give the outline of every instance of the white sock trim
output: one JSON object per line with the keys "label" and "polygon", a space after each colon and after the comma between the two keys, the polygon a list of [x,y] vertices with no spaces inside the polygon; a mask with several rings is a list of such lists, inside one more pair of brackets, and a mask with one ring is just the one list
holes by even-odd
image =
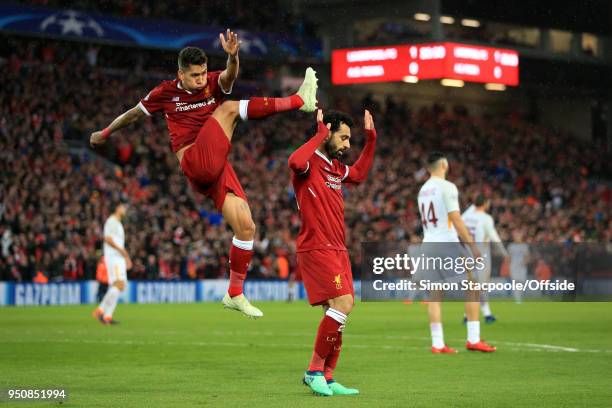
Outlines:
{"label": "white sock trim", "polygon": [[480,340],[480,321],[468,321],[467,324],[467,341],[473,344],[474,343],[478,343]]}
{"label": "white sock trim", "polygon": [[482,303],[481,304],[481,308],[482,312],[485,317],[491,316],[492,314],[489,303],[488,302],[484,302]]}
{"label": "white sock trim", "polygon": [[347,315],[339,311],[332,308],[329,308],[326,312],[325,314],[337,322],[341,325],[345,325],[347,317]]}
{"label": "white sock trim", "polygon": [[248,108],[249,100],[240,100],[239,103],[239,115],[242,120],[247,121],[248,119]]}
{"label": "white sock trim", "polygon": [[445,344],[444,341],[443,328],[442,323],[431,323],[430,325],[430,329],[432,341],[432,347],[439,348],[437,349],[443,348]]}
{"label": "white sock trim", "polygon": [[232,244],[238,248],[245,250],[253,250],[254,242],[254,240],[247,241],[243,241],[238,239],[234,236],[232,240]]}

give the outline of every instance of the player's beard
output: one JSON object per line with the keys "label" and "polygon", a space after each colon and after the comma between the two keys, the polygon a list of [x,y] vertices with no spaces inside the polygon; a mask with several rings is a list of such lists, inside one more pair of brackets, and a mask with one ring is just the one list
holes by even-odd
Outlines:
{"label": "player's beard", "polygon": [[345,151],[339,149],[329,141],[325,144],[325,149],[328,156],[331,160],[336,159],[341,161],[347,151]]}

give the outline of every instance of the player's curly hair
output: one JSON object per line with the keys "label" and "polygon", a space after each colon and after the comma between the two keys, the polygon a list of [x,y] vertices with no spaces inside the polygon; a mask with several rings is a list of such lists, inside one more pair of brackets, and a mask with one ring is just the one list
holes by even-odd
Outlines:
{"label": "player's curly hair", "polygon": [[196,65],[200,66],[207,63],[207,57],[204,51],[197,47],[185,47],[179,52],[178,59],[178,68],[184,70],[188,69],[190,65]]}
{"label": "player's curly hair", "polygon": [[[342,123],[346,124],[350,129],[354,124],[354,122],[350,115],[340,111],[331,110],[324,113],[323,119],[323,123],[327,125],[329,122],[331,125],[330,132],[338,131]],[[311,129],[311,136],[317,133],[317,123],[315,122]]]}

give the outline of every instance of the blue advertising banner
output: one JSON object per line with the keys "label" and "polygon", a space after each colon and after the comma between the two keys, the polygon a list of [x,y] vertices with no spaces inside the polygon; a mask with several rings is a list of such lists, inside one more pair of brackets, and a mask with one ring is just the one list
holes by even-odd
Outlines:
{"label": "blue advertising banner", "polygon": [[201,296],[198,296],[199,292],[200,282],[194,281],[178,282],[144,281],[138,282],[129,282],[129,303],[193,303],[201,300]]}
{"label": "blue advertising banner", "polygon": [[[137,303],[141,304],[170,303],[220,302],[227,290],[229,280],[201,280],[199,281],[129,281],[125,290],[120,297],[120,303]],[[26,283],[0,282],[0,306],[66,305],[90,304],[95,303],[98,291],[98,281],[80,281],[42,284]],[[245,286],[245,294],[251,301],[283,301],[287,300],[289,290],[287,281],[246,281]],[[302,284],[298,283],[297,299],[305,299],[305,293]]]}
{"label": "blue advertising banner", "polygon": [[34,283],[5,283],[5,292],[4,299],[7,305],[23,306],[32,305],[55,305],[86,304],[92,301],[90,293],[95,295],[95,291],[91,291],[92,286],[90,282],[69,282],[63,283],[38,284]]}
{"label": "blue advertising banner", "polygon": [[[193,24],[162,20],[108,16],[104,14],[88,13],[71,10],[62,10],[11,4],[0,4],[0,30],[25,34],[50,36],[87,41],[113,43],[127,45],[168,49],[179,49],[187,45],[198,46],[209,52],[223,52],[219,40],[219,34],[224,28],[204,27]],[[293,38],[282,35],[244,31],[234,27],[242,42],[241,53],[248,56],[259,57],[267,56],[304,58],[310,60],[318,60],[322,58],[322,46],[319,40],[297,41]]]}

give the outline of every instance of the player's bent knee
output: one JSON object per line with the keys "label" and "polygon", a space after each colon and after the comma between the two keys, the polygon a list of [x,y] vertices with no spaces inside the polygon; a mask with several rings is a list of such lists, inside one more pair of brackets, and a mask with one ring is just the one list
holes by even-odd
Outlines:
{"label": "player's bent knee", "polygon": [[354,305],[355,304],[351,301],[352,302],[347,302],[344,306],[344,313],[347,315],[351,313]]}
{"label": "player's bent knee", "polygon": [[234,116],[234,117],[238,116],[239,112],[239,102],[237,101],[225,101],[216,109],[214,113],[217,113],[217,111],[221,114],[227,116]]}
{"label": "player's bent knee", "polygon": [[249,235],[254,237],[256,230],[256,226],[254,222],[250,217],[249,220],[245,221],[243,227],[242,225],[242,230],[245,235]]}
{"label": "player's bent knee", "polygon": [[235,236],[239,239],[241,240],[250,241],[254,239],[255,235],[255,226],[253,222],[252,224],[244,225],[241,224],[234,232]]}
{"label": "player's bent knee", "polygon": [[354,298],[350,295],[344,295],[337,298],[331,299],[328,301],[330,307],[343,313],[347,315],[351,312],[354,304]]}
{"label": "player's bent knee", "polygon": [[244,213],[240,214],[238,222],[238,227],[235,232],[236,236],[240,239],[248,240],[252,240],[254,238],[256,230],[256,226],[250,214],[251,213]]}

